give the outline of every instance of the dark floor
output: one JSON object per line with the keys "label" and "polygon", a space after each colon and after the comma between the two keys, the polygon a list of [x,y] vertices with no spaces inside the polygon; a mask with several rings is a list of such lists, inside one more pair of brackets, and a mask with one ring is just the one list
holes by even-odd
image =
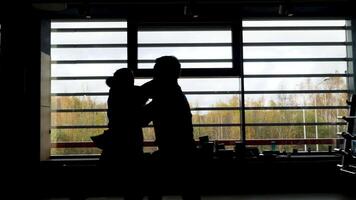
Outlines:
{"label": "dark floor", "polygon": [[[202,200],[286,200],[284,199],[293,200],[351,200],[355,198],[353,197],[349,197],[339,194],[272,194],[274,195],[269,194],[267,195],[244,195],[222,196],[204,196],[203,195]],[[95,197],[91,198],[87,198],[86,200],[123,200],[123,198],[117,197]],[[177,196],[166,196],[162,199],[165,200],[181,200],[181,197]],[[45,199],[48,200],[71,200],[68,198],[52,198],[50,199]],[[144,200],[147,200],[147,198],[144,198]]]}

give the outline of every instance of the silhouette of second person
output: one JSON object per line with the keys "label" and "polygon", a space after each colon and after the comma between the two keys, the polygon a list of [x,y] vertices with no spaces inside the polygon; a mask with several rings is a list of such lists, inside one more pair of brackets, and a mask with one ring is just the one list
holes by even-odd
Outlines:
{"label": "silhouette of second person", "polygon": [[199,195],[191,195],[190,187],[193,180],[193,169],[191,162],[194,158],[196,147],[193,135],[192,115],[187,99],[178,83],[178,79],[180,75],[181,66],[177,58],[172,56],[164,56],[156,59],[153,72],[153,79],[142,86],[142,90],[151,95],[152,100],[149,104],[145,106],[145,111],[153,123],[158,150],[155,157],[159,162],[156,170],[156,174],[158,181],[157,187],[159,191],[151,196],[150,200],[162,199],[162,193],[171,189],[168,183],[180,183],[177,189],[181,192],[184,200],[189,199],[200,199]]}
{"label": "silhouette of second person", "polygon": [[180,75],[181,67],[178,59],[172,56],[163,56],[155,60],[153,80],[146,83],[142,86],[143,90],[151,94],[152,102],[146,106],[146,110],[151,118],[152,119],[156,138],[156,143],[158,147],[160,156],[163,159],[185,159],[194,153],[196,147],[193,136],[192,116],[187,99],[178,83],[178,79]]}

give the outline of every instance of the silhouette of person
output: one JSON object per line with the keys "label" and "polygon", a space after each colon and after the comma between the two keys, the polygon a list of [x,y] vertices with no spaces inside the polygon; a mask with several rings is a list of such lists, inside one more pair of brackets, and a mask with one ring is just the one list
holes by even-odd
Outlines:
{"label": "silhouette of person", "polygon": [[[127,182],[127,186],[138,176],[136,169],[131,167],[140,167],[140,163],[143,159],[143,149],[142,114],[142,110],[147,100],[141,91],[140,87],[134,85],[134,76],[132,71],[127,68],[123,68],[116,71],[112,77],[110,77],[106,80],[106,84],[110,87],[108,100],[107,101],[108,109],[107,114],[109,122],[108,123],[108,129],[103,134],[96,137],[92,137],[93,140],[102,151],[100,158],[101,164],[106,169],[102,171],[113,178],[116,175],[120,175],[120,179]],[[141,194],[127,194],[124,199],[142,199]]]}
{"label": "silhouette of person", "polygon": [[[152,100],[149,104],[145,106],[145,111],[147,116],[152,119],[155,133],[156,141],[155,141],[159,149],[157,154],[160,165],[158,168],[163,167],[166,169],[158,170],[160,172],[169,172],[159,177],[164,184],[166,178],[171,179],[168,181],[181,181],[188,186],[191,178],[190,173],[192,173],[190,163],[194,158],[196,147],[193,135],[192,116],[188,102],[178,83],[178,79],[180,75],[181,66],[177,58],[172,56],[164,56],[156,59],[153,72],[153,79],[141,86],[146,93],[151,94]],[[188,190],[183,186],[182,190],[183,199],[200,199],[200,196],[186,196]],[[157,196],[151,196],[150,199],[159,199],[163,198],[159,195]],[[160,185],[162,190],[163,185]]]}
{"label": "silhouette of person", "polygon": [[130,160],[134,161],[142,158],[143,154],[143,139],[142,126],[141,113],[146,100],[143,96],[138,86],[134,86],[134,76],[132,71],[127,68],[123,68],[116,71],[113,77],[109,77],[106,81],[106,84],[110,87],[108,101],[107,100],[108,108],[107,114],[109,121],[108,126],[111,139],[103,149],[101,160],[110,162],[115,161],[118,159]]}

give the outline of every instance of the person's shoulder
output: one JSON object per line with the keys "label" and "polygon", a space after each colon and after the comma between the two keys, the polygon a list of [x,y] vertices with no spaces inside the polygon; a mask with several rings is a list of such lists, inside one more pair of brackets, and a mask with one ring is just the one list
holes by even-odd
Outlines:
{"label": "person's shoulder", "polygon": [[182,91],[181,86],[178,84],[176,84],[176,89]]}
{"label": "person's shoulder", "polygon": [[145,90],[147,90],[151,89],[154,85],[154,80],[151,80],[145,83],[141,86],[139,87]]}
{"label": "person's shoulder", "polygon": [[137,91],[144,95],[146,97],[152,97],[152,94],[153,96],[155,90],[154,81],[152,80],[149,81],[140,86],[136,86],[140,89],[137,89]]}
{"label": "person's shoulder", "polygon": [[183,91],[179,85],[177,84],[175,88],[173,89],[175,89],[175,93],[180,95],[184,95]]}
{"label": "person's shoulder", "polygon": [[147,97],[146,90],[145,91],[142,87],[138,86],[134,86],[133,90],[133,94],[134,98],[140,102],[144,101],[145,102],[147,101]]}

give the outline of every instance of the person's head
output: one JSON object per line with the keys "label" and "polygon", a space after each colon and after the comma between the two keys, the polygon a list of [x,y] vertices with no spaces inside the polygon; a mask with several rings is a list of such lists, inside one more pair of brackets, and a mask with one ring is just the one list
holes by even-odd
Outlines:
{"label": "person's head", "polygon": [[154,71],[153,79],[166,82],[175,81],[179,78],[181,69],[181,66],[177,58],[173,56],[163,56],[159,58],[158,58],[155,60]]}
{"label": "person's head", "polygon": [[106,84],[110,87],[116,86],[123,87],[129,87],[134,85],[134,76],[132,70],[128,68],[121,68],[114,73],[113,77],[110,77],[106,79]]}

